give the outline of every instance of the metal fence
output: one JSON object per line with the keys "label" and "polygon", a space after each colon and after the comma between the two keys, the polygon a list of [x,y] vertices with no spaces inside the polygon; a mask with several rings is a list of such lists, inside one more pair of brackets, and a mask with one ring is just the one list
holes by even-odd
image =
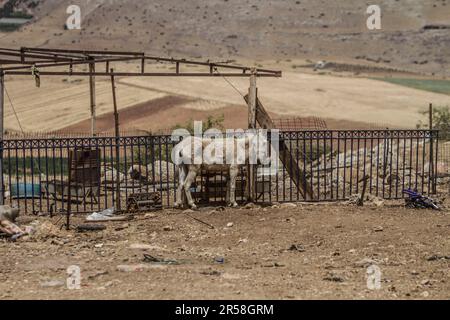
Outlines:
{"label": "metal fence", "polygon": [[[176,143],[168,136],[114,137],[3,140],[3,181],[5,185],[5,199],[7,204],[18,204],[24,211],[33,213],[66,212],[70,198],[72,211],[79,213],[97,211],[116,206],[118,189],[123,210],[130,194],[141,192],[160,192],[164,208],[173,205],[176,195],[177,177],[175,165],[171,161],[171,150]],[[344,200],[357,193],[361,193],[365,180],[367,188],[366,192],[385,199],[403,198],[403,189],[412,188],[426,194],[432,194],[436,187],[436,169],[439,146],[438,131],[416,130],[394,130],[342,131],[324,130],[320,131],[282,132],[280,136],[295,162],[283,160],[274,168],[259,166],[256,177],[257,201],[263,203],[283,202]],[[100,178],[96,189],[87,186],[67,186],[70,150],[98,150],[100,155]],[[227,176],[219,173],[209,174],[204,172],[192,189],[198,202],[224,202]],[[237,201],[245,201],[245,168],[242,168],[237,185]],[[301,189],[309,185],[312,191],[312,197],[304,197]],[[291,165],[296,162],[300,170],[292,170],[285,162]],[[297,172],[297,179],[291,179],[289,172]],[[304,185],[296,186],[294,180],[299,181]],[[69,192],[74,192],[76,196],[68,197]]]}

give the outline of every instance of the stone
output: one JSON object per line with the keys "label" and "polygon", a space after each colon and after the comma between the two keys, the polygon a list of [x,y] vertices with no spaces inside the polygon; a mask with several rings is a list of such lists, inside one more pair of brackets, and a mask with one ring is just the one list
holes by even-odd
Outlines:
{"label": "stone", "polygon": [[383,232],[384,230],[384,228],[382,226],[378,226],[373,229],[375,232]]}
{"label": "stone", "polygon": [[290,251],[305,252],[306,250],[303,245],[299,244],[293,244],[288,250]]}
{"label": "stone", "polygon": [[429,285],[431,284],[431,280],[427,279],[423,280],[420,282],[422,286]]}
{"label": "stone", "polygon": [[362,268],[366,268],[374,264],[376,264],[376,261],[372,259],[368,258],[364,258],[354,263],[354,266],[357,267]]}
{"label": "stone", "polygon": [[230,222],[226,225],[228,229],[229,228],[232,228],[234,225],[234,223]]}
{"label": "stone", "polygon": [[173,231],[173,227],[171,226],[164,226],[163,229],[165,231]]}
{"label": "stone", "polygon": [[126,223],[124,224],[123,224],[120,226],[115,228],[115,231],[121,231],[126,229],[129,228],[130,224]]}
{"label": "stone", "polygon": [[161,247],[156,245],[144,244],[131,244],[129,247],[130,249],[135,250],[141,250],[145,251],[149,250],[154,251],[167,251],[167,250]]}
{"label": "stone", "polygon": [[134,265],[118,265],[117,268],[118,271],[126,273],[137,272],[142,272],[151,269],[165,269],[166,267],[162,265],[142,264],[138,264]]}
{"label": "stone", "polygon": [[286,209],[293,208],[297,208],[297,205],[294,203],[283,203],[282,205],[281,203],[281,208]]}
{"label": "stone", "polygon": [[5,219],[9,221],[14,223],[18,217],[20,213],[20,211],[18,208],[14,208],[7,205],[1,205],[0,208],[0,220],[4,220]]}
{"label": "stone", "polygon": [[48,280],[50,281],[41,282],[40,285],[41,287],[48,288],[62,287],[63,286],[66,284],[64,281],[60,280]]}
{"label": "stone", "polygon": [[340,283],[345,282],[345,279],[341,275],[331,272],[324,277],[325,282],[326,281],[336,282]]}
{"label": "stone", "polygon": [[102,270],[95,272],[95,273],[88,276],[88,279],[92,279],[91,280],[99,277],[102,276],[109,274],[110,273],[106,270]]}
{"label": "stone", "polygon": [[238,244],[243,244],[248,243],[248,239],[240,239],[238,242]]}
{"label": "stone", "polygon": [[245,209],[249,210],[253,209],[257,207],[254,203],[249,203],[245,205],[244,208]]}

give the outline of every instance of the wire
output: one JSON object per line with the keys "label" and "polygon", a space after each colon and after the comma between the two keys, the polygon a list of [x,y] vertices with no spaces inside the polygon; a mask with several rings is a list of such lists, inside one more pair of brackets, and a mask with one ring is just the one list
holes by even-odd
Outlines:
{"label": "wire", "polygon": [[217,67],[214,67],[214,71],[218,73],[220,75],[221,75],[224,80],[237,92],[244,98],[245,97],[243,93],[224,76],[219,72]]}
{"label": "wire", "polygon": [[6,86],[4,86],[5,92],[8,99],[12,108],[14,114],[19,125],[21,131],[24,136],[25,134],[19,118],[14,106],[8,92],[6,88]]}
{"label": "wire", "polygon": [[[14,114],[18,123],[23,136],[25,136],[25,133],[19,118],[13,103],[7,90],[5,85],[4,84],[4,89],[7,97],[9,101],[12,108]],[[36,168],[33,156],[32,158],[32,164],[33,168]],[[38,165],[37,168],[37,169],[39,172],[39,174],[43,174]]]}

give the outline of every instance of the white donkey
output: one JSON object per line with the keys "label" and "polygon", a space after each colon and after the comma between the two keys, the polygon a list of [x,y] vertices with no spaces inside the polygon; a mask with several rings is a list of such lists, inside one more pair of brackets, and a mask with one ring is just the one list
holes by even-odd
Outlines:
{"label": "white donkey", "polygon": [[258,157],[250,153],[257,153],[258,150],[266,150],[268,144],[266,138],[254,134],[248,134],[242,138],[231,137],[223,138],[210,138],[188,137],[175,146],[173,156],[178,158],[174,161],[177,165],[179,176],[179,183],[177,191],[177,200],[174,207],[183,207],[183,191],[186,196],[188,204],[191,208],[197,209],[190,191],[191,186],[195,181],[197,176],[202,170],[211,171],[224,171],[228,172],[226,200],[229,207],[237,207],[236,196],[236,182],[240,167],[246,164],[251,157],[257,161]]}

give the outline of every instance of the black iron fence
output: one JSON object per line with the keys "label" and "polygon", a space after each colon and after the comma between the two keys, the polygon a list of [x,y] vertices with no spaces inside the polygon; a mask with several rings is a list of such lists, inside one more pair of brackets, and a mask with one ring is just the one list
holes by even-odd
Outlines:
{"label": "black iron fence", "polygon": [[[164,208],[172,206],[175,200],[178,177],[176,167],[171,161],[171,151],[176,143],[168,136],[114,137],[8,140],[3,141],[3,182],[5,186],[4,196],[7,204],[19,205],[24,211],[36,213],[66,212],[70,200],[72,211],[80,213],[98,211],[117,206],[120,199],[121,209],[125,209],[129,196],[135,193],[156,192],[160,194]],[[439,144],[437,131],[411,130],[325,131],[282,132],[280,138],[289,152],[284,152],[279,163],[257,168],[256,189],[257,201],[266,203],[281,202],[345,200],[354,194],[361,193],[366,184],[366,193],[386,199],[402,198],[404,189],[411,188],[426,194],[432,194],[436,189],[436,172]],[[203,172],[191,189],[198,202],[221,202],[225,200],[226,174]],[[91,176],[69,185],[69,155],[84,150],[94,150],[99,158],[97,167],[99,179],[93,183]],[[237,201],[246,201],[246,171],[244,166],[237,183]],[[311,195],[307,196],[301,190],[311,189]],[[286,157],[291,157],[296,161],[287,161]],[[298,174],[295,180],[289,175]],[[298,170],[293,170],[292,165],[297,165]]]}

